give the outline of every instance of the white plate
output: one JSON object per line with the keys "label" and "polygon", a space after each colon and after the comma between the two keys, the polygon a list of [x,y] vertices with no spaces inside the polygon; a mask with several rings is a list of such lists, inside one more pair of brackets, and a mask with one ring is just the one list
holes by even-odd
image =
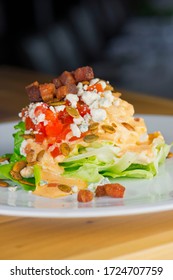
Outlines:
{"label": "white plate", "polygon": [[[167,159],[166,164],[161,166],[158,175],[153,179],[116,179],[116,182],[121,182],[126,188],[125,197],[122,199],[116,199],[107,197],[101,198],[95,198],[92,202],[86,203],[78,203],[75,195],[69,196],[65,198],[50,199],[37,196],[23,190],[11,191],[7,188],[0,188],[0,214],[9,215],[35,217],[45,217],[68,218],[99,217],[112,216],[129,215],[149,213],[169,210],[173,210],[173,159]],[[160,130],[164,136],[167,143],[170,144],[173,140],[173,116],[139,115],[145,118],[149,133]],[[14,122],[0,124],[0,154],[13,151],[13,141],[12,137]]]}

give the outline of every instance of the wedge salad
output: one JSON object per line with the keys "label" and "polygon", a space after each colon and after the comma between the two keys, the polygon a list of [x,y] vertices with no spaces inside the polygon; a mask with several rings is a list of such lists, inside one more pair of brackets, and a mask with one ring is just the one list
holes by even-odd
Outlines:
{"label": "wedge salad", "polygon": [[111,185],[111,179],[121,177],[143,178],[149,179],[157,175],[159,169],[159,165],[163,164],[170,151],[170,145],[166,144],[163,136],[159,130],[152,133],[148,133],[144,118],[134,116],[134,106],[121,98],[121,93],[117,92],[109,82],[95,77],[92,67],[84,66],[70,72],[66,71],[48,83],[42,84],[36,81],[26,87],[26,91],[29,99],[29,104],[19,112],[20,121],[15,125],[14,142],[14,150],[13,154],[5,154],[0,157],[0,180],[10,180],[21,186],[26,190],[31,190],[34,194],[54,198],[69,195],[84,190],[90,190],[99,186]]}

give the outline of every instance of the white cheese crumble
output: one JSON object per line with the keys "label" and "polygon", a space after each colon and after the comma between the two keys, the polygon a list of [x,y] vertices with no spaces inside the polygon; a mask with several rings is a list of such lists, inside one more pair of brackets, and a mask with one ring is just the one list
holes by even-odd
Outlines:
{"label": "white cheese crumble", "polygon": [[30,178],[34,177],[34,175],[33,166],[26,166],[28,167],[24,167],[20,172],[21,176],[25,178]]}
{"label": "white cheese crumble", "polygon": [[63,111],[64,110],[66,106],[65,105],[61,105],[59,106],[55,106],[55,111],[58,112]]}
{"label": "white cheese crumble", "polygon": [[102,80],[100,80],[99,83],[99,85],[100,83],[103,89],[103,91],[106,87],[106,82]]}
{"label": "white cheese crumble", "polygon": [[70,101],[72,107],[75,108],[76,108],[77,104],[78,100],[79,102],[79,97],[75,94],[70,94],[70,93],[66,95],[66,100]]}
{"label": "white cheese crumble", "polygon": [[77,125],[83,124],[81,123],[84,122],[84,118],[80,116],[77,118],[73,118],[73,122]]}
{"label": "white cheese crumble", "polygon": [[98,186],[102,185],[109,184],[111,183],[107,177],[104,178],[99,181],[100,182],[94,183],[90,183],[88,187],[89,190],[93,192],[95,192],[95,191],[97,187]]}
{"label": "white cheese crumble", "polygon": [[114,100],[114,96],[113,96],[111,91],[110,90],[106,90],[105,92],[104,90],[104,97],[110,101],[111,102],[115,101]]}
{"label": "white cheese crumble", "polygon": [[19,186],[12,186],[8,187],[8,189],[10,192],[14,192],[17,191],[18,187]]}
{"label": "white cheese crumble", "polygon": [[87,90],[88,86],[89,85],[84,85],[83,88],[85,90]]}
{"label": "white cheese crumble", "polygon": [[38,115],[37,120],[38,123],[43,122],[45,119],[45,114],[42,113]]}
{"label": "white cheese crumble", "polygon": [[82,133],[88,131],[88,125],[85,123],[84,123],[80,125],[79,128]]}
{"label": "white cheese crumble", "polygon": [[98,78],[94,78],[93,80],[92,78],[89,85],[91,86],[99,82],[99,79]]}
{"label": "white cheese crumble", "polygon": [[9,164],[9,161],[7,160],[3,160],[5,161],[0,162],[0,166],[3,165]]}
{"label": "white cheese crumble", "polygon": [[73,193],[77,193],[78,191],[78,187],[74,185],[73,187],[72,185],[72,191]]}
{"label": "white cheese crumble", "polygon": [[54,106],[49,106],[49,108],[55,115],[56,112]]}
{"label": "white cheese crumble", "polygon": [[104,120],[105,120],[107,115],[105,110],[103,109],[91,109],[91,113],[92,119],[94,122],[100,122]]}
{"label": "white cheese crumble", "polygon": [[106,98],[101,98],[100,102],[99,103],[100,106],[102,107],[106,107],[107,108],[111,106],[112,104],[112,102]]}
{"label": "white cheese crumble", "polygon": [[20,149],[20,153],[21,155],[26,156],[26,154],[25,149],[27,144],[27,140],[24,140],[21,145]]}
{"label": "white cheese crumble", "polygon": [[76,124],[72,123],[74,124],[70,124],[70,126],[73,136],[80,137],[81,136],[81,132],[79,128]]}
{"label": "white cheese crumble", "polygon": [[88,105],[89,106],[95,101],[100,99],[100,97],[97,93],[92,91],[90,92],[91,91],[86,91],[82,96],[82,101]]}
{"label": "white cheese crumble", "polygon": [[[42,107],[46,107],[46,106],[43,102],[39,102],[37,103],[33,103],[29,104],[28,111],[23,118],[24,121],[26,119],[24,118],[28,115],[31,119],[34,124],[37,124],[44,121],[45,119],[45,114],[42,113],[38,114],[38,116],[35,115],[35,111],[37,107],[41,106]],[[50,106],[50,110],[54,113],[55,113],[55,111],[53,107],[54,106]]]}

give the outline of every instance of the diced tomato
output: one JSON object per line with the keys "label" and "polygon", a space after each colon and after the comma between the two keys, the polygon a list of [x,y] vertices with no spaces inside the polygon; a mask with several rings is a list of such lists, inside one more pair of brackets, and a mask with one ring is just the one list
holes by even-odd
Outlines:
{"label": "diced tomato", "polygon": [[34,130],[35,129],[35,125],[34,124],[29,116],[27,116],[25,120],[26,131],[27,130],[33,129]]}
{"label": "diced tomato", "polygon": [[95,84],[90,86],[88,86],[87,90],[89,91],[93,91],[95,88],[97,91],[98,92],[103,92],[103,88],[101,84],[99,83]]}
{"label": "diced tomato", "polygon": [[53,151],[50,152],[53,158],[54,156],[54,158],[61,154],[61,152],[59,148],[60,147],[55,147]]}
{"label": "diced tomato", "polygon": [[77,108],[79,112],[79,113],[82,117],[88,113],[89,114],[90,114],[90,110],[88,106],[89,105],[87,105],[83,102],[78,102],[77,104]]}
{"label": "diced tomato", "polygon": [[69,124],[73,123],[73,117],[68,114],[65,108],[64,110],[59,112],[58,117],[59,121],[60,119],[62,123],[65,124]]}
{"label": "diced tomato", "polygon": [[69,140],[70,142],[78,140],[82,138],[87,135],[88,132],[84,132],[83,134],[82,132],[80,137],[72,136]]}
{"label": "diced tomato", "polygon": [[24,117],[26,112],[28,111],[28,108],[26,107],[22,109],[21,113],[22,119]]}
{"label": "diced tomato", "polygon": [[45,127],[43,122],[41,122],[35,125],[35,130],[39,132],[41,132],[41,133],[46,135]]}
{"label": "diced tomato", "polygon": [[36,107],[34,113],[36,117],[40,115],[41,114],[45,114],[46,110],[47,110],[46,106],[40,105]]}
{"label": "diced tomato", "polygon": [[57,138],[55,137],[49,137],[47,138],[48,146],[49,147],[50,147],[57,142]]}
{"label": "diced tomato", "polygon": [[46,135],[49,136],[55,136],[55,137],[59,135],[59,133],[61,133],[63,128],[63,124],[61,123],[57,120],[57,121],[52,122],[48,122],[48,123],[45,127]]}
{"label": "diced tomato", "polygon": [[57,136],[57,140],[55,141],[60,142],[63,140],[65,140],[67,134],[71,131],[70,126],[71,125],[64,125],[61,133]]}
{"label": "diced tomato", "polygon": [[71,104],[71,102],[70,101],[66,99],[65,101],[65,105],[68,106],[72,105]]}
{"label": "diced tomato", "polygon": [[45,137],[46,136],[42,133],[37,133],[39,134],[35,134],[35,141],[38,143],[42,143],[44,141]]}
{"label": "diced tomato", "polygon": [[56,117],[56,113],[55,115],[50,109],[47,109],[45,113],[45,119],[49,121],[55,121]]}

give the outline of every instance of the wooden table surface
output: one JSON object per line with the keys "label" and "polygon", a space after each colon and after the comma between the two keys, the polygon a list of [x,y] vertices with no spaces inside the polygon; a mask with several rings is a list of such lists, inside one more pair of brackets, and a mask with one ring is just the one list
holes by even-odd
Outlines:
{"label": "wooden table surface", "polygon": [[[166,211],[157,213],[129,216],[113,217],[57,219],[59,218],[36,218],[9,216],[0,216],[0,259],[75,259],[127,259],[125,260],[134,259],[173,259],[173,211]],[[28,101],[24,88],[28,84],[36,80],[40,82],[49,82],[50,76],[10,67],[2,66],[0,68],[0,122],[15,119],[18,113],[23,106],[27,105]],[[135,93],[123,92],[123,98],[134,105],[136,113],[158,114],[173,115],[173,100],[163,99]]]}

